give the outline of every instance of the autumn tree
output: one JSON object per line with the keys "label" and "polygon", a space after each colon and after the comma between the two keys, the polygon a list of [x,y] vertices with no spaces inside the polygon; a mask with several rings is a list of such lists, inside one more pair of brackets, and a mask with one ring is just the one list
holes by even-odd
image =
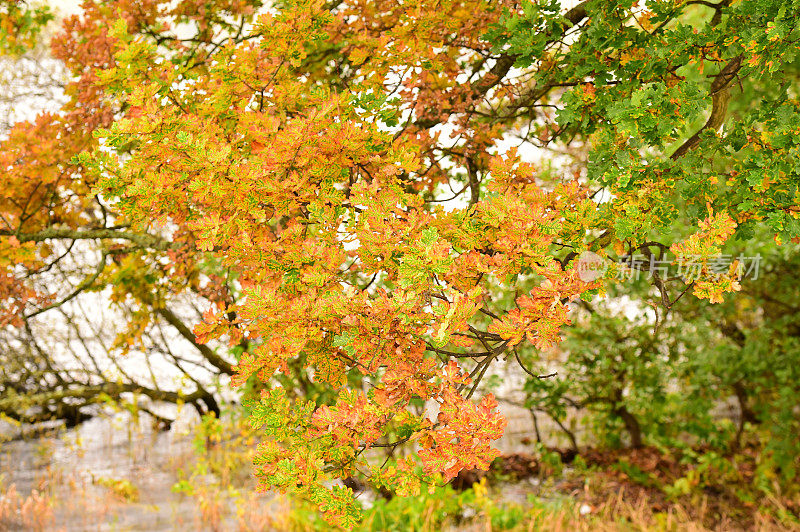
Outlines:
{"label": "autumn tree", "polygon": [[[133,230],[106,199],[95,191],[70,160],[78,153],[98,145],[91,135],[99,125],[109,125],[120,108],[105,105],[103,91],[92,91],[94,61],[102,61],[103,50],[94,48],[100,41],[85,42],[86,32],[76,30],[71,38],[64,33],[77,19],[59,29],[46,24],[53,17],[35,3],[3,2],[3,46],[0,109],[9,128],[1,131],[4,193],[0,203],[2,246],[0,293],[4,304],[0,314],[0,416],[27,423],[62,418],[68,426],[92,416],[105,401],[132,402],[167,425],[172,420],[157,403],[190,404],[200,413],[220,413],[220,396],[215,393],[214,380],[231,374],[235,357],[226,351],[218,354],[216,346],[199,344],[191,330],[207,300],[227,297],[225,272],[208,268],[201,276],[189,253],[149,230]],[[164,284],[163,271],[173,262],[181,262],[180,282]],[[38,117],[23,122],[27,109],[45,109]],[[47,53],[43,39],[53,32],[51,52]]]}
{"label": "autumn tree", "polygon": [[[588,0],[565,10],[558,1],[443,0],[436,2],[286,0],[264,6],[255,2],[86,2],[83,15],[67,20],[53,47],[75,76],[64,111],[15,128],[2,150],[10,199],[3,204],[2,255],[9,263],[0,290],[10,325],[31,305],[44,308],[56,297],[13,269],[41,270],[49,240],[83,238],[103,242],[103,279],[120,297],[135,298],[144,313],[156,313],[177,293],[204,295],[208,310],[194,329],[198,345],[224,339],[239,357],[232,383],[262,389],[250,406],[252,423],[264,432],[255,467],[261,486],[296,493],[316,502],[334,524],[351,525],[358,514],[351,490],[329,481],[357,474],[405,495],[474,467],[487,468],[505,424],[492,394],[482,394],[478,386],[497,359],[512,358],[533,381],[547,383],[541,355],[559,342],[578,302],[625,292],[623,259],[640,253],[647,261],[682,268],[682,276],[650,270],[649,285],[635,292],[656,331],[671,331],[670,315],[687,297],[721,304],[746,284],[741,260],[720,269],[715,261],[726,247],[768,234],[776,247],[798,238],[796,2]],[[643,445],[643,432],[633,412],[621,410],[613,381],[606,401],[628,429],[633,445]],[[296,393],[286,379],[301,375],[327,391],[325,396]],[[600,278],[581,269],[588,251],[609,266]],[[609,332],[619,324],[594,322]],[[581,367],[592,378],[591,357]]]}

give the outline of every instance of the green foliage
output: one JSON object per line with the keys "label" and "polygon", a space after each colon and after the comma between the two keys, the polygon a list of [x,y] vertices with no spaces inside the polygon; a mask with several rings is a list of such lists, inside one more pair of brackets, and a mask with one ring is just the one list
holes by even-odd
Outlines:
{"label": "green foliage", "polygon": [[97,484],[106,488],[116,497],[126,502],[137,502],[140,495],[139,489],[127,479],[118,479],[106,477],[101,477],[94,480]]}
{"label": "green foliage", "polygon": [[38,36],[46,25],[55,18],[47,5],[38,5],[32,2],[24,2],[16,0],[2,0],[0,4],[0,54],[20,55],[34,47]]}
{"label": "green foliage", "polygon": [[[729,255],[762,253],[758,278],[747,280],[740,298],[715,306],[692,299],[681,299],[667,316],[660,315],[657,324],[648,318],[632,319],[595,301],[566,332],[560,375],[551,379],[527,379],[528,407],[561,421],[577,416],[593,430],[588,441],[602,448],[619,448],[634,443],[633,431],[639,431],[642,444],[655,446],[679,457],[687,473],[664,484],[634,464],[622,461],[614,467],[642,486],[659,487],[677,500],[708,488],[728,493],[744,501],[778,493],[796,494],[800,451],[797,436],[800,426],[796,413],[800,359],[796,313],[800,300],[800,287],[793,273],[798,266],[795,243],[773,252],[752,244],[747,248],[727,250]],[[628,285],[627,294],[649,289],[642,281]],[[528,358],[534,373],[548,370]],[[719,398],[729,398],[725,407]]]}
{"label": "green foliage", "polygon": [[[435,531],[452,526],[474,522],[483,523],[495,530],[518,530],[529,517],[529,509],[519,504],[499,502],[496,494],[490,496],[485,479],[471,488],[458,492],[448,485],[435,488],[429,492],[407,497],[394,497],[390,499],[378,498],[373,502],[364,505],[363,518],[353,530],[381,532],[414,530],[421,531]],[[299,501],[294,502],[289,519],[295,527],[314,530],[326,530],[329,526],[319,519],[318,514],[312,508]],[[543,507],[547,507],[534,498],[534,503]]]}

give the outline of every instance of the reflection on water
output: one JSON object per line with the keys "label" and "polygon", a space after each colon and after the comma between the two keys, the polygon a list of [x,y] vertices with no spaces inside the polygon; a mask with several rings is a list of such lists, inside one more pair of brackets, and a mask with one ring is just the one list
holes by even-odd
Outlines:
{"label": "reflection on water", "polygon": [[[195,419],[188,415],[179,418],[169,431],[155,431],[146,415],[135,423],[129,415],[119,414],[111,418],[95,418],[72,430],[51,430],[49,434],[6,441],[0,444],[0,487],[5,495],[13,484],[22,498],[35,490],[51,495],[53,516],[46,529],[75,531],[88,530],[210,530],[203,520],[196,500],[173,492],[172,487],[179,479],[179,473],[190,469],[193,458],[189,428]],[[125,501],[107,487],[108,479],[129,481],[138,491],[135,501]],[[10,529],[27,530],[21,521],[0,521],[0,530]],[[219,530],[236,530],[235,523],[222,520]],[[13,433],[8,426],[4,432],[7,438]]]}

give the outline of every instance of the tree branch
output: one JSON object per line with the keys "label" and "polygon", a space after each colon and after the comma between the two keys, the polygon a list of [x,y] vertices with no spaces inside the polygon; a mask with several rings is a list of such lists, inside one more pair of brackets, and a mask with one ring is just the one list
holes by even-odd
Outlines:
{"label": "tree branch", "polygon": [[198,343],[194,334],[171,310],[163,307],[158,307],[153,310],[179,332],[180,335],[191,343],[203,356],[212,365],[226,375],[233,375],[233,370],[230,364],[212,350],[208,345],[204,344]]}
{"label": "tree branch", "polygon": [[719,74],[715,78],[710,89],[710,94],[712,98],[712,111],[705,125],[686,141],[672,154],[671,159],[676,160],[684,155],[700,143],[700,136],[704,130],[708,129],[717,130],[721,127],[725,120],[729,98],[729,86],[741,67],[743,56],[739,55],[729,61]]}
{"label": "tree branch", "polygon": [[178,248],[178,244],[167,241],[159,237],[145,233],[140,233],[107,228],[93,229],[48,228],[34,233],[24,233],[5,230],[0,230],[0,236],[15,236],[21,243],[28,242],[42,242],[49,239],[86,240],[97,239],[118,239],[130,241],[144,248],[163,250]]}

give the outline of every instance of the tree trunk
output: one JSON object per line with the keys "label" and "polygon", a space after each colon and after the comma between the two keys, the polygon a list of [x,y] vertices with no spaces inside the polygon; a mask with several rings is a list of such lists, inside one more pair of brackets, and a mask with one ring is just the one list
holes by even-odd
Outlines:
{"label": "tree trunk", "polygon": [[643,446],[643,440],[641,427],[637,419],[623,406],[614,409],[614,413],[619,416],[622,420],[631,438],[631,446],[634,448],[638,448]]}

